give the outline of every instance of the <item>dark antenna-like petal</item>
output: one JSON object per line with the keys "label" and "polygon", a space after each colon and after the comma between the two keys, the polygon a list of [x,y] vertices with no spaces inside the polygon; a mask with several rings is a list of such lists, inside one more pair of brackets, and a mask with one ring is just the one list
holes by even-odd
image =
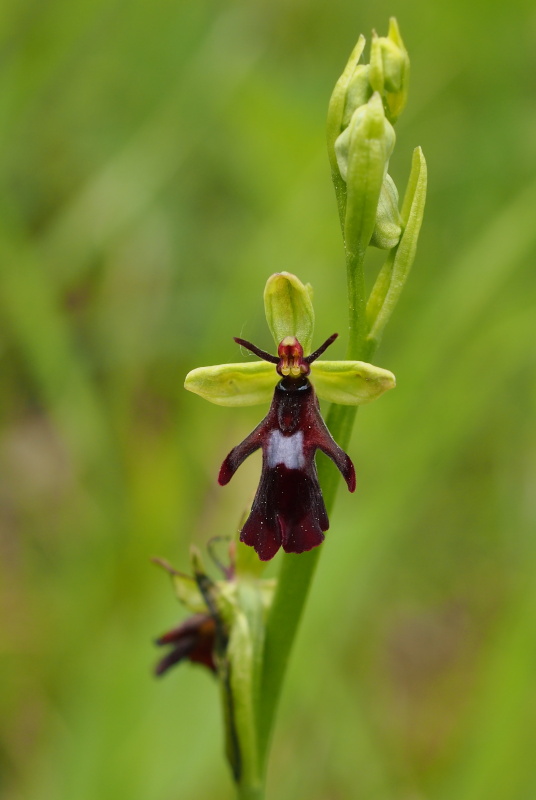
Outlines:
{"label": "dark antenna-like petal", "polygon": [[260,358],[270,363],[277,364],[279,363],[279,358],[270,354],[267,352],[257,347],[253,344],[241,338],[237,337],[233,337],[235,342],[249,350]]}
{"label": "dark antenna-like petal", "polygon": [[328,347],[338,338],[338,333],[334,333],[316,350],[311,354],[303,359],[308,364],[310,364],[323,354]]}

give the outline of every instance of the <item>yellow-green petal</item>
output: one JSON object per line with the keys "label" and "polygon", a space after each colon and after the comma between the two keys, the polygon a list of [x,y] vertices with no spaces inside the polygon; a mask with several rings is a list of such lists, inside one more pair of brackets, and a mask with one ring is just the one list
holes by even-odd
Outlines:
{"label": "yellow-green petal", "polygon": [[297,338],[302,346],[305,356],[311,352],[314,327],[314,311],[312,303],[312,289],[310,285],[305,285],[293,274],[286,272],[273,274],[268,280],[264,292],[265,313],[267,322],[277,348],[285,337],[291,336]]}
{"label": "yellow-green petal", "polygon": [[236,363],[196,368],[187,374],[185,381],[185,388],[211,402],[218,405],[235,407],[270,403],[278,377],[274,365],[261,361]]}
{"label": "yellow-green petal", "polygon": [[344,405],[358,405],[368,403],[380,396],[386,391],[395,387],[396,383],[395,376],[389,371],[361,361],[316,361],[311,368],[311,380],[319,397],[333,403]]}

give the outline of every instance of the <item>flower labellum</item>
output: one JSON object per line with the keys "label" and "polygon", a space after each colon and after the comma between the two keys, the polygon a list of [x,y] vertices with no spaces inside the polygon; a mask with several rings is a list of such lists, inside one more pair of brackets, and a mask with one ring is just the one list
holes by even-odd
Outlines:
{"label": "flower labellum", "polygon": [[160,677],[173,666],[183,660],[188,660],[193,663],[199,663],[216,673],[214,657],[214,652],[216,633],[216,626],[214,618],[210,615],[200,613],[186,619],[182,624],[166,633],[156,640],[156,644],[160,646],[170,645],[171,649],[158,663],[155,669],[155,674]]}
{"label": "flower labellum", "polygon": [[329,523],[318,479],[315,461],[316,450],[320,449],[335,463],[345,479],[350,492],[355,491],[355,472],[351,459],[335,442],[322,418],[313,386],[309,380],[310,366],[336,338],[338,334],[334,334],[310,356],[304,357],[302,346],[295,336],[286,336],[279,345],[277,358],[244,340],[235,338],[236,342],[266,361],[274,364],[281,379],[276,386],[269,412],[249,436],[232,450],[222,464],[218,480],[221,486],[227,484],[243,461],[257,449],[262,448],[263,460],[261,479],[249,516],[241,531],[240,540],[255,549],[261,560],[270,560],[282,546],[286,553],[299,553],[310,550],[322,542]]}

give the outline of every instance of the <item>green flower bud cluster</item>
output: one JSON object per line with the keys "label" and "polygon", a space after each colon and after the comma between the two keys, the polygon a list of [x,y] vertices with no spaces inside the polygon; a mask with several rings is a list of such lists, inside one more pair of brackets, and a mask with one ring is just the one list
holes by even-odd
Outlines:
{"label": "green flower bud cluster", "polygon": [[[398,298],[411,264],[423,214],[426,189],[426,165],[420,148],[416,149],[412,168],[401,211],[397,188],[388,170],[396,139],[393,126],[406,104],[409,78],[409,59],[396,20],[391,18],[387,37],[379,37],[373,31],[369,64],[361,63],[366,39],[361,36],[333,92],[328,110],[327,131],[328,152],[347,258],[351,313],[360,319],[350,319],[350,328],[355,327],[357,331],[353,349],[358,349],[357,340],[369,340],[365,352],[377,345],[386,322]],[[381,271],[369,301],[365,320],[363,293],[362,265],[368,246],[388,251],[386,269]]]}

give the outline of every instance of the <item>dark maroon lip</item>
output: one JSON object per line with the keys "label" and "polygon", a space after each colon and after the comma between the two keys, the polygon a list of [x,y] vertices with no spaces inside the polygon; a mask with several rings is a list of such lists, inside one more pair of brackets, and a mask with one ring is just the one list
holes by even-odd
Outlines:
{"label": "dark maroon lip", "polygon": [[169,650],[158,663],[155,668],[155,675],[160,676],[166,673],[170,668],[184,660],[201,664],[216,673],[216,665],[214,659],[214,650],[216,635],[216,624],[214,618],[207,614],[197,614],[185,620],[182,624],[160,636],[156,641],[157,646],[169,646]]}
{"label": "dark maroon lip", "polygon": [[278,383],[276,387],[278,389],[285,392],[305,392],[311,388],[311,384],[307,378],[299,378],[295,379],[286,377],[288,378],[282,378]]}

